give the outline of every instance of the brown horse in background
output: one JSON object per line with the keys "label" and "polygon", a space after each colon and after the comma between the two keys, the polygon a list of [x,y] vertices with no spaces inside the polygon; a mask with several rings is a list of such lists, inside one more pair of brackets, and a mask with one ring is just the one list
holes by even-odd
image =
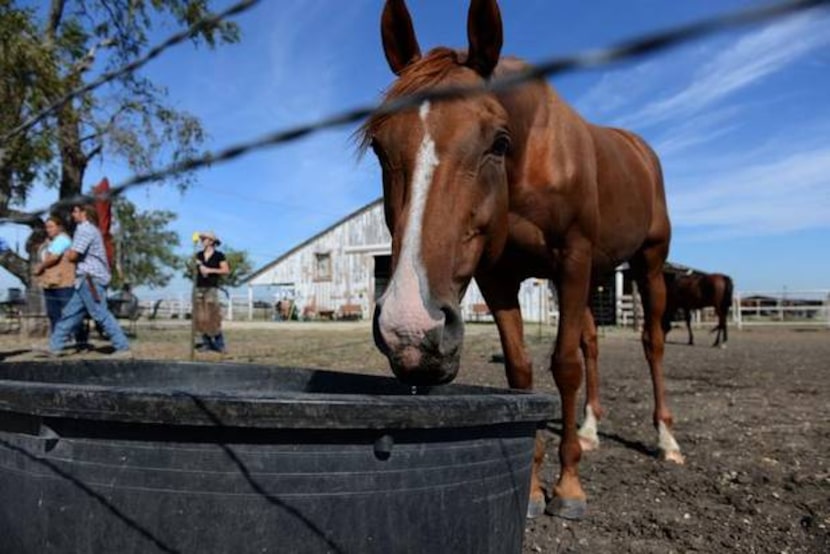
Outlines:
{"label": "brown horse in background", "polygon": [[[651,372],[655,401],[653,416],[661,451],[668,460],[683,462],[678,446],[671,433],[672,416],[665,398],[663,379],[664,337],[661,322],[666,300],[662,271],[669,249],[670,229],[660,164],[654,152],[633,132],[588,124],[553,91],[542,78],[507,91],[422,103],[418,109],[372,117],[362,128],[363,145],[374,150],[382,170],[385,218],[392,237],[392,277],[374,312],[374,338],[398,379],[420,386],[450,382],[458,373],[463,336],[460,301],[474,276],[496,321],[504,353],[508,384],[515,389],[532,388],[532,364],[525,345],[518,293],[521,282],[528,277],[552,278],[558,290],[560,316],[551,370],[561,396],[563,435],[559,450],[561,471],[548,507],[538,475],[545,449],[540,435],[537,442],[528,514],[537,516],[544,510],[568,518],[582,518],[588,504],[577,472],[582,450],[577,429],[577,398],[582,378],[583,355],[588,385],[586,419],[593,427],[602,413],[598,399],[597,338],[593,317],[587,308],[590,286],[627,259],[643,294],[645,321],[642,342]],[[389,66],[398,77],[386,95],[387,101],[420,91],[449,86],[483,85],[489,78],[518,72],[527,66],[517,59],[500,59],[503,25],[496,0],[472,0],[468,18],[468,50],[462,52],[440,47],[422,56],[407,7],[402,0],[387,0],[381,20],[383,47]]]}
{"label": "brown horse in background", "polygon": [[677,310],[683,310],[688,333],[688,344],[693,346],[694,340],[691,325],[691,310],[699,310],[708,307],[714,307],[718,320],[718,324],[711,332],[718,332],[713,346],[725,347],[728,339],[727,317],[732,304],[733,296],[733,281],[729,276],[717,273],[707,274],[697,272],[679,275],[667,272],[666,276],[667,294],[667,309],[664,315],[663,328],[666,334],[671,330],[671,323]]}

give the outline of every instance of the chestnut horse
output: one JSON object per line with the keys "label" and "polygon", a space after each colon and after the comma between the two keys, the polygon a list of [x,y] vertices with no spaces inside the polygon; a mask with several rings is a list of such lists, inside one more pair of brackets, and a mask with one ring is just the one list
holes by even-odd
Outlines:
{"label": "chestnut horse", "polygon": [[[591,281],[628,259],[643,293],[646,323],[642,340],[654,384],[655,405],[653,420],[659,432],[659,446],[668,459],[683,460],[671,432],[672,417],[664,395],[663,374],[664,335],[660,324],[666,299],[662,270],[669,248],[670,230],[660,165],[655,153],[637,136],[627,131],[590,125],[563,101],[543,79],[507,91],[422,103],[418,109],[374,116],[361,129],[364,148],[372,147],[381,166],[386,224],[392,236],[392,277],[374,312],[374,338],[398,379],[420,386],[450,382],[458,372],[464,332],[459,303],[474,276],[496,321],[503,349],[508,384],[515,389],[532,388],[532,363],[525,347],[518,294],[521,282],[528,277],[552,278],[558,290],[560,318],[551,369],[561,397],[563,435],[559,450],[561,470],[547,513],[580,519],[586,511],[586,497],[577,472],[582,450],[577,432],[577,398],[582,376],[582,351],[585,357],[588,386],[587,412],[593,424],[602,413],[598,397],[596,329],[587,305]],[[496,0],[472,0],[468,18],[468,51],[462,52],[440,47],[422,56],[404,0],[387,0],[381,19],[382,42],[389,67],[398,77],[386,94],[386,101],[439,87],[481,85],[494,76],[503,76],[527,67],[517,59],[500,59],[503,25]],[[545,496],[538,475],[545,444],[538,437],[528,513],[532,517],[545,511]]]}
{"label": "chestnut horse", "polygon": [[714,347],[720,346],[725,348],[728,339],[727,322],[728,312],[732,305],[733,289],[733,282],[729,276],[717,273],[707,274],[694,272],[689,274],[681,275],[666,273],[667,293],[667,309],[664,316],[663,328],[666,333],[671,329],[671,323],[677,310],[683,310],[688,333],[688,344],[693,345],[694,341],[691,325],[691,311],[701,309],[708,306],[714,307],[719,322],[712,332],[717,332]]}

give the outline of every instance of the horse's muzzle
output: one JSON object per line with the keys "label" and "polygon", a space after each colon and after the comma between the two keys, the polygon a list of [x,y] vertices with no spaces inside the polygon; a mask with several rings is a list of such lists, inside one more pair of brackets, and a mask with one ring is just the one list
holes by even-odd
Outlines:
{"label": "horse's muzzle", "polygon": [[436,321],[434,326],[427,328],[415,328],[406,321],[383,317],[383,305],[379,301],[375,311],[373,325],[373,334],[376,345],[389,360],[391,369],[397,378],[403,382],[414,385],[437,385],[452,381],[457,375],[460,365],[460,357],[463,340],[463,323],[456,308],[446,306],[439,309],[443,316]]}

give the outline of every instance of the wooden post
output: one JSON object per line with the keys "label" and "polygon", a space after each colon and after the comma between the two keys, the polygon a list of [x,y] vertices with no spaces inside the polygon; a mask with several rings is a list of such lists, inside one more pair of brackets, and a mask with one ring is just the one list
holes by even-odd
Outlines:
{"label": "wooden post", "polygon": [[733,318],[737,325],[738,330],[741,330],[743,325],[742,322],[742,310],[741,297],[739,292],[736,292],[734,296],[734,305]]}
{"label": "wooden post", "polygon": [[[253,292],[252,285],[248,283],[248,320],[251,321],[254,319],[253,298]],[[267,317],[267,311],[266,313],[266,319]]]}
{"label": "wooden post", "polygon": [[196,285],[198,273],[198,264],[196,263],[197,245],[198,235],[194,233],[194,254],[192,260],[192,272],[193,274],[191,296],[191,322],[190,327],[191,331],[190,335],[189,358],[193,362],[195,359],[195,343],[196,337],[195,314],[196,293],[197,289]]}

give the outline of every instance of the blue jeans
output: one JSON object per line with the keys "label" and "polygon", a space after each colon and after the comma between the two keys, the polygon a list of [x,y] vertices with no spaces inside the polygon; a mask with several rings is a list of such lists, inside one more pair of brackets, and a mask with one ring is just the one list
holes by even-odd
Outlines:
{"label": "blue jeans", "polygon": [[107,308],[106,299],[106,288],[93,280],[94,285],[99,301],[96,302],[89,284],[89,280],[84,277],[63,310],[61,318],[57,323],[51,336],[49,348],[53,352],[61,351],[67,338],[81,324],[86,313],[90,315],[95,322],[99,324],[110,339],[116,350],[129,350],[129,343],[123,331],[117,321]]}
{"label": "blue jeans", "polygon": [[203,340],[203,344],[207,346],[211,350],[219,352],[224,352],[226,349],[226,347],[223,334],[221,332],[213,337],[207,334],[202,334]]}
{"label": "blue jeans", "polygon": [[47,315],[50,322],[50,332],[54,333],[55,327],[61,316],[63,308],[70,300],[74,292],[74,287],[66,287],[64,288],[58,288],[44,289],[43,293],[44,295]]}
{"label": "blue jeans", "polygon": [[[43,290],[47,315],[50,322],[50,334],[54,334],[56,325],[61,318],[63,309],[72,297],[75,291],[74,287],[63,287],[61,288],[48,288]],[[85,345],[88,341],[88,334],[86,325],[80,325],[76,331],[74,331],[76,343]]]}

